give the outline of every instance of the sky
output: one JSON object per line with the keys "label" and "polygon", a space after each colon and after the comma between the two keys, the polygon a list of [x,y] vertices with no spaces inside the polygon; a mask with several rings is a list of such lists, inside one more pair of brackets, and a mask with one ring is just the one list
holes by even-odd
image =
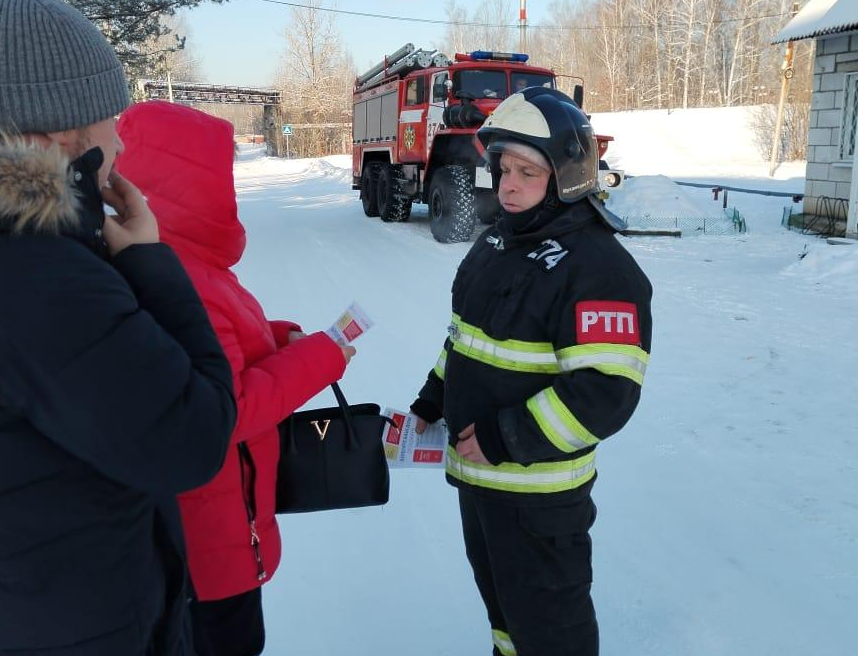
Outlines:
{"label": "sky", "polygon": [[[785,230],[779,223],[789,198],[731,192],[727,201],[747,218],[748,234],[620,238],[653,282],[654,339],[640,403],[630,423],[598,447],[592,590],[601,628],[601,652],[609,656],[837,656],[857,654],[857,241],[836,245]],[[318,159],[279,160],[244,150],[235,169],[239,211],[248,233],[247,248],[235,271],[272,319],[298,320],[308,332],[326,328],[355,300],[375,324],[354,343],[358,351],[340,384],[348,401],[407,409],[437,358],[450,319],[451,281],[470,244],[438,244],[430,234],[426,205],[414,205],[409,223],[387,223],[364,216],[347,154]],[[456,494],[439,469],[392,469],[391,500],[383,507],[279,516],[284,553],[278,570],[262,592],[268,642],[263,656],[469,656],[490,654],[490,628],[463,549]],[[805,162],[782,164],[773,179],[755,145],[748,107],[594,114],[595,129],[614,136],[609,161],[637,177],[609,193],[615,209],[644,217],[719,214],[721,206],[709,190],[673,185],[668,177],[754,189],[803,192]],[[334,405],[328,390],[310,401],[309,408]]]}
{"label": "sky", "polygon": [[[292,7],[263,0],[233,0],[220,4],[205,2],[183,14],[190,31],[189,44],[200,59],[203,75],[207,82],[215,84],[253,86],[267,86],[271,84],[278,68],[286,45],[284,34],[289,22]],[[351,53],[358,69],[364,71],[380,61],[383,57],[410,41],[417,48],[431,48],[433,43],[440,41],[444,32],[444,25],[388,20],[337,14],[335,24],[342,37],[344,48]],[[444,21],[444,2],[435,3],[439,10],[434,11],[431,3],[418,3],[411,0],[353,0],[336,3],[324,0],[321,7],[351,11]],[[547,2],[532,2],[527,6],[529,23],[537,23],[545,17]],[[465,8],[469,18],[481,3],[477,0],[461,0],[458,4]],[[510,24],[517,22],[519,2],[510,0]]]}

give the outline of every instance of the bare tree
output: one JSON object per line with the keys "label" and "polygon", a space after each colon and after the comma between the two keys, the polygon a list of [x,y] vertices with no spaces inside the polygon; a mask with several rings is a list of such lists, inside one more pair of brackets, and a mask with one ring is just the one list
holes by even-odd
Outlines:
{"label": "bare tree", "polygon": [[661,24],[661,19],[665,12],[666,0],[642,0],[637,9],[642,22],[648,26],[648,45],[647,54],[643,53],[646,66],[650,63],[650,67],[653,72],[653,83],[647,85],[643,91],[647,104],[657,107],[661,107],[663,103],[664,89],[663,54],[665,50],[665,37],[664,28]]}
{"label": "bare tree", "polygon": [[689,104],[689,92],[691,72],[691,60],[694,49],[694,42],[696,35],[696,31],[693,27],[698,27],[697,22],[697,9],[699,6],[699,0],[678,0],[676,5],[679,17],[683,19],[684,32],[685,36],[684,40],[683,51],[684,61],[681,74],[682,96],[682,107],[686,109]]}
{"label": "bare tree", "polygon": [[561,76],[557,81],[559,89],[569,94],[573,92],[573,86],[580,81],[570,76],[576,76],[584,79],[587,73],[584,68],[584,62],[588,59],[583,54],[591,41],[583,39],[575,29],[581,19],[577,10],[569,0],[556,0],[550,5],[548,13],[553,19],[544,21],[538,25],[538,29],[532,30],[529,36],[531,63],[552,69]]}
{"label": "bare tree", "polygon": [[514,24],[512,4],[509,0],[483,0],[473,14],[472,22],[480,24],[472,29],[472,46],[467,49],[472,50],[478,49],[486,50],[509,51],[513,50],[514,36],[514,29],[505,26]]}
{"label": "bare tree", "polygon": [[468,28],[464,25],[467,21],[467,14],[465,9],[454,0],[447,0],[444,9],[445,19],[448,23],[445,28],[441,42],[436,43],[434,47],[451,57],[457,52],[464,52],[468,49],[469,43],[468,44],[469,37]]}
{"label": "bare tree", "polygon": [[433,46],[452,57],[457,52],[468,52],[474,50],[495,50],[508,51],[513,49],[514,37],[514,28],[508,27],[514,23],[514,12],[511,0],[484,0],[479,4],[469,19],[466,9],[455,0],[447,0],[444,8],[446,24],[442,39]]}
{"label": "bare tree", "polygon": [[[342,51],[340,36],[334,24],[334,14],[320,10],[321,0],[311,0],[309,6],[292,9],[290,27],[285,31],[286,46],[283,65],[276,84],[283,90],[282,114],[287,122],[302,124],[327,124],[346,123],[351,112],[351,91],[356,71],[351,56]],[[291,139],[290,148],[302,156],[314,156],[342,152],[344,145],[343,127],[302,128]]]}
{"label": "bare tree", "polygon": [[[796,161],[806,159],[810,107],[808,102],[792,102],[786,104],[784,108],[782,133],[778,147],[778,161]],[[756,145],[765,161],[770,158],[776,124],[777,106],[773,104],[767,104],[756,107],[753,111],[750,120]]]}
{"label": "bare tree", "polygon": [[146,65],[142,70],[145,77],[156,79],[165,79],[168,73],[174,81],[190,82],[195,83],[203,81],[200,59],[193,46],[193,35],[183,15],[177,14],[166,19],[163,23],[165,33],[150,40],[141,47],[141,52],[146,54]]}
{"label": "bare tree", "polygon": [[597,36],[599,43],[597,55],[603,66],[603,70],[609,89],[609,107],[612,112],[620,107],[629,108],[629,94],[631,90],[625,74],[625,31],[622,27],[627,17],[628,0],[605,0],[597,5],[597,20],[600,28]]}
{"label": "bare tree", "polygon": [[244,135],[262,135],[264,127],[262,106],[256,106],[236,104],[207,104],[195,104],[196,108],[229,121],[234,127],[234,131],[237,136]]}
{"label": "bare tree", "polygon": [[706,82],[712,74],[711,68],[715,60],[713,54],[712,39],[715,26],[715,22],[723,0],[700,0],[702,6],[703,28],[703,41],[701,51],[702,67],[701,69],[698,106],[705,106]]}

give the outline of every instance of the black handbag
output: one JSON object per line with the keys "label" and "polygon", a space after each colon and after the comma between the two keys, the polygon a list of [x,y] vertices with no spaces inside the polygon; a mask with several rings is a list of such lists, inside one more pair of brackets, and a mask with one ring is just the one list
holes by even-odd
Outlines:
{"label": "black handbag", "polygon": [[380,407],[373,403],[349,405],[336,382],[331,386],[339,405],[334,407],[295,412],[279,425],[281,453],[278,465],[276,491],[276,514],[292,513],[360,507],[385,504],[389,497],[389,473],[382,442],[383,427],[385,423],[393,423],[390,418],[380,415]]}

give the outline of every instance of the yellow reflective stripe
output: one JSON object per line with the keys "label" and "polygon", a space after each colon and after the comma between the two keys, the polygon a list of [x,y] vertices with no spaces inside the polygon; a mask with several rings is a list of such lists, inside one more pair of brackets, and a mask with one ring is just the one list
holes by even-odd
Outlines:
{"label": "yellow reflective stripe", "polygon": [[463,321],[457,314],[453,314],[453,322],[457,327],[461,333],[479,337],[484,340],[499,344],[504,344],[510,349],[522,352],[543,353],[547,353],[554,354],[554,348],[552,344],[548,342],[534,342],[510,339],[506,340],[495,340],[487,335],[479,328]]}
{"label": "yellow reflective stripe", "polygon": [[519,340],[496,340],[477,327],[463,321],[457,314],[453,314],[450,335],[454,350],[467,357],[501,369],[534,373],[555,374],[585,368],[592,368],[607,375],[626,377],[642,386],[649,357],[648,353],[636,346],[606,343],[579,345],[556,351],[550,342],[531,342]]}
{"label": "yellow reflective stripe", "polygon": [[588,482],[595,475],[595,450],[579,458],[557,462],[537,463],[525,466],[514,463],[503,463],[496,466],[479,464],[462,458],[450,444],[446,456],[446,472],[454,478],[473,485],[486,488],[511,492],[532,493],[549,493],[566,491],[575,489]]}
{"label": "yellow reflective stripe", "polygon": [[445,372],[445,366],[447,358],[447,350],[443,348],[441,353],[433,370],[440,379],[444,380]]}
{"label": "yellow reflective stripe", "polygon": [[516,650],[512,642],[509,634],[500,630],[493,629],[492,632],[493,644],[503,656],[516,656]]}
{"label": "yellow reflective stripe", "polygon": [[622,376],[642,385],[649,360],[649,354],[637,346],[606,343],[573,346],[557,351],[556,354],[561,370],[566,372],[584,368],[593,368],[607,375]]}
{"label": "yellow reflective stripe", "polygon": [[544,434],[554,446],[566,453],[570,453],[597,444],[600,440],[587,430],[560,399],[554,389],[551,387],[543,390],[529,399],[526,404],[527,408]]}
{"label": "yellow reflective stripe", "polygon": [[518,340],[495,340],[478,328],[462,321],[455,313],[450,331],[454,350],[462,355],[495,367],[509,370],[536,373],[560,373],[553,345],[548,342],[529,342]]}

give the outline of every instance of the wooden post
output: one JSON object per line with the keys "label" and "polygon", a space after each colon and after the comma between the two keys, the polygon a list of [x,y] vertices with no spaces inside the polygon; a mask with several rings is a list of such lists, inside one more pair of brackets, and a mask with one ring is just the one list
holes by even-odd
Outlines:
{"label": "wooden post", "polygon": [[[788,92],[789,85],[794,73],[793,62],[794,41],[789,41],[786,46],[786,50],[781,71],[782,83],[771,155],[769,169],[769,176],[773,177],[777,166],[776,162],[779,148],[784,112],[784,107]],[[800,5],[796,2],[792,5],[791,17],[794,18],[798,12]]]}

